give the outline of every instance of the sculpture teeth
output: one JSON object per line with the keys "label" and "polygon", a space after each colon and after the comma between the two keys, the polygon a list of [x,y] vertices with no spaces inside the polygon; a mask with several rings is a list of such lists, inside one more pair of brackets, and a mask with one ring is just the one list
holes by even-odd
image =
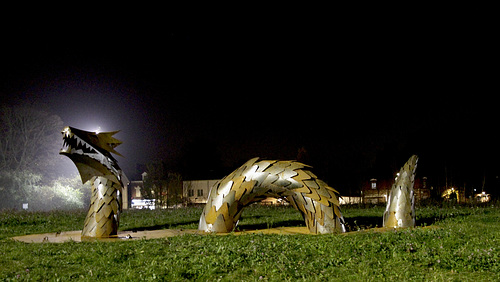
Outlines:
{"label": "sculpture teeth", "polygon": [[76,136],[75,137],[75,138],[77,142],[77,146],[79,146],[81,144],[86,143],[84,141]]}
{"label": "sculpture teeth", "polygon": [[88,157],[98,162],[104,166],[108,169],[120,180],[121,178],[118,171],[116,167],[116,163],[104,155],[90,144],[80,137],[76,135],[68,130],[65,130],[63,137],[63,147],[61,150],[61,152],[80,155]]}

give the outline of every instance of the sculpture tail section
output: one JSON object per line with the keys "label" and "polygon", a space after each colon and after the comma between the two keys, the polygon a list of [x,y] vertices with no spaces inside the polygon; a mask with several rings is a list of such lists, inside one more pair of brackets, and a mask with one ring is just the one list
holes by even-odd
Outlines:
{"label": "sculpture tail section", "polygon": [[297,209],[301,212],[311,233],[324,233],[345,232],[344,222],[339,205],[339,193],[324,182],[320,180],[309,170],[307,165],[294,161],[261,160],[257,162],[258,158],[253,158],[212,187],[208,197],[208,201],[200,218],[199,229],[208,232],[231,232],[237,224],[243,208],[252,203],[270,197],[285,198]]}
{"label": "sculpture tail section", "polygon": [[92,189],[91,200],[87,216],[85,220],[84,227],[82,231],[82,237],[102,238],[117,235],[117,231],[119,223],[119,217],[121,210],[121,204],[120,206],[121,196],[120,191],[121,185],[104,177],[94,177],[91,179]]}
{"label": "sculpture tail section", "polygon": [[405,164],[401,169],[391,189],[388,199],[386,210],[383,217],[383,226],[392,228],[403,227],[413,227],[416,225],[415,218],[414,185],[414,181],[418,158],[416,155],[413,155]]}

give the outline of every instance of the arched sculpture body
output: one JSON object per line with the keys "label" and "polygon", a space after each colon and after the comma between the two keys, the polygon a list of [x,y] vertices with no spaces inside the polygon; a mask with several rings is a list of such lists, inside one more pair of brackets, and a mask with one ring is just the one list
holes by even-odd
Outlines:
{"label": "arched sculpture body", "polygon": [[414,154],[401,169],[391,189],[388,199],[386,210],[384,213],[383,222],[383,227],[413,227],[416,225],[415,218],[414,187],[414,180],[418,157]]}
{"label": "arched sculpture body", "polygon": [[259,160],[255,158],[250,160],[213,186],[210,191],[208,201],[200,218],[199,229],[208,232],[231,232],[235,227],[241,215],[242,209],[253,202],[259,201],[269,197],[285,198],[298,210],[302,213],[307,226],[311,233],[324,233],[345,232],[344,221],[339,206],[339,193],[309,171],[309,166],[296,161]]}
{"label": "arched sculpture body", "polygon": [[69,127],[65,127],[62,132],[63,136],[63,147],[59,153],[66,156],[74,162],[80,174],[83,183],[90,180],[92,188],[91,195],[91,200],[88,212],[82,232],[82,238],[87,237],[99,238],[117,235],[121,205],[121,192],[123,187],[128,184],[128,180],[119,167],[110,152],[120,155],[113,149],[122,143],[111,136],[118,132],[105,132],[101,133],[89,132]]}

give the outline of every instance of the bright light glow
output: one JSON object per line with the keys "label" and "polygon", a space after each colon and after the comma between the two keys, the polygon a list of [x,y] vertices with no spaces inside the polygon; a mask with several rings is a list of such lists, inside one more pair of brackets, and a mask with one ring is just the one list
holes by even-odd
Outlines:
{"label": "bright light glow", "polygon": [[483,192],[475,195],[475,197],[476,201],[484,203],[489,202],[491,200],[491,196],[490,194],[486,194],[486,193],[484,190]]}
{"label": "bright light glow", "polygon": [[96,134],[99,134],[101,132],[101,128],[99,125],[95,131]]}
{"label": "bright light glow", "polygon": [[455,196],[458,203],[463,195],[460,191],[459,189],[454,189],[454,187],[450,187],[452,188],[447,189],[442,193],[441,197],[448,199],[450,199],[451,195],[454,194],[456,195],[452,197],[454,198],[455,198]]}

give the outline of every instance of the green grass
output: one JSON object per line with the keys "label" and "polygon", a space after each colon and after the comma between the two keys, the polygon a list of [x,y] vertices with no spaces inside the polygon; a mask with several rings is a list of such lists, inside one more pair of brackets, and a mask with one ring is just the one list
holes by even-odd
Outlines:
{"label": "green grass", "polygon": [[[61,212],[0,212],[0,280],[68,280],[72,279],[125,281],[148,280],[274,280],[381,280],[426,280],[483,281],[500,280],[500,253],[499,248],[500,222],[500,211],[497,204],[481,207],[422,207],[417,209],[417,220],[420,225],[433,225],[441,228],[417,228],[380,233],[364,232],[351,235],[266,235],[254,234],[241,236],[187,235],[162,239],[129,241],[109,243],[101,242],[27,244],[13,241],[10,237],[24,234],[76,230],[80,230],[86,211]],[[201,207],[163,211],[126,211],[122,214],[120,230],[138,230],[168,228],[197,228]],[[246,208],[239,225],[240,230],[284,226],[299,226],[303,224],[300,214],[292,208],[251,206]],[[363,229],[380,225],[384,207],[344,207],[343,212],[351,230]]]}

